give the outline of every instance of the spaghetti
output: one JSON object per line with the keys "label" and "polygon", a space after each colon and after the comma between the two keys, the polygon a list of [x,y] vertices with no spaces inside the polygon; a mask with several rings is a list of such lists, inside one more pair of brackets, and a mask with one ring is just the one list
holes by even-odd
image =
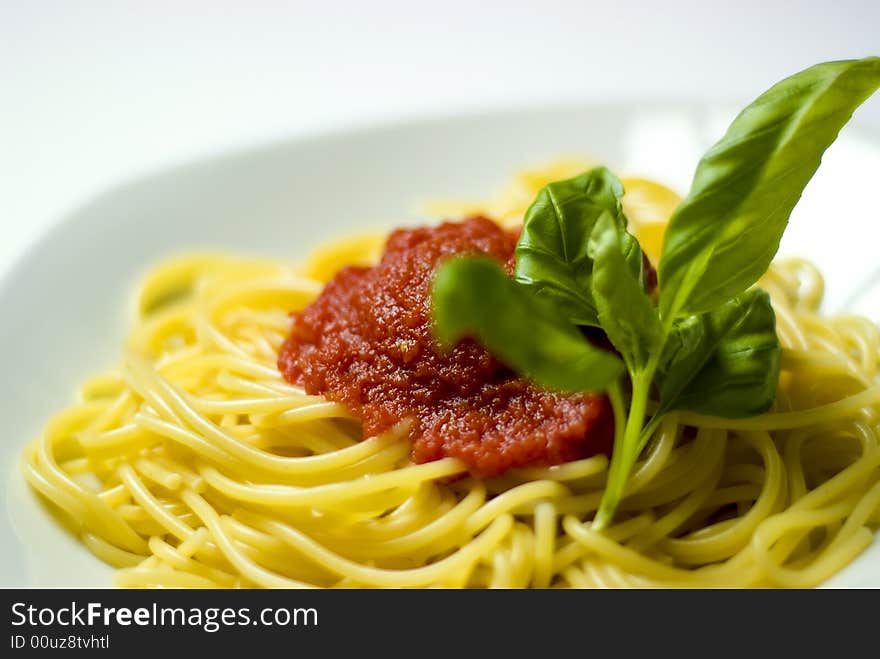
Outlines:
{"label": "spaghetti", "polygon": [[[822,278],[813,266],[797,259],[775,263],[759,284],[771,294],[783,351],[782,376],[773,410],[753,418],[729,420],[682,412],[666,416],[634,471],[614,524],[601,533],[589,526],[602,494],[609,460],[602,455],[550,467],[518,469],[489,480],[476,479],[453,457],[418,465],[411,463],[407,423],[365,440],[345,408],[287,384],[275,366],[279,348],[290,330],[289,311],[304,308],[342,264],[375,262],[383,243],[381,235],[350,238],[320,250],[304,268],[214,254],[189,255],[166,262],[148,274],[137,297],[137,316],[120,369],[86,381],[77,403],[55,416],[23,455],[23,469],[28,482],[59,510],[92,553],[116,568],[115,584],[127,587],[378,587],[813,586],[826,580],[866,549],[880,520],[880,329],[865,318],[821,316]],[[624,203],[647,254],[659,252],[660,227],[678,198],[654,182],[629,179]],[[489,204],[445,207],[444,212],[483,211],[510,225],[543,184],[584,168],[574,161],[523,174],[503,196]]]}

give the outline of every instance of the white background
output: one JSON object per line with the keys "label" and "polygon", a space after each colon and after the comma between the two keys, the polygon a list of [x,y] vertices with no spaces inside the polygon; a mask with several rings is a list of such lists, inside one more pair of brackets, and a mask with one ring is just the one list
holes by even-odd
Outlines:
{"label": "white background", "polygon": [[[750,99],[779,78],[821,60],[880,54],[880,3],[875,0],[698,2],[693,0],[491,2],[478,0],[335,2],[208,2],[155,0],[139,2],[63,2],[0,0],[0,275],[54,220],[116,183],[169,164],[237,147],[317,130],[422,115],[589,99]],[[854,120],[864,128],[880,131],[880,102],[873,98]]]}

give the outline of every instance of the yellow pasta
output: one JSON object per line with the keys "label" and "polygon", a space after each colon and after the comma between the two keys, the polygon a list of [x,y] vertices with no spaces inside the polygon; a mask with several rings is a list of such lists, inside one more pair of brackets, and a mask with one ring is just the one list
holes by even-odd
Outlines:
{"label": "yellow pasta", "polygon": [[[276,354],[289,329],[289,312],[306,306],[341,265],[374,261],[382,239],[372,234],[325,246],[303,267],[217,254],[186,255],[157,266],[140,285],[135,320],[119,370],[86,381],[75,404],[56,415],[23,454],[22,468],[31,486],[66,516],[87,548],[116,569],[115,584],[126,587],[664,587],[815,586],[855,559],[870,543],[880,519],[880,385],[877,378],[880,330],[862,317],[821,317],[822,277],[807,261],[777,261],[760,283],[772,296],[783,353],[783,371],[775,408],[759,416],[735,421],[680,412],[665,418],[635,470],[614,525],[600,533],[589,527],[602,493],[608,462],[604,455],[553,467],[522,469],[485,482],[468,476],[465,466],[451,458],[420,465],[410,464],[406,422],[384,435],[362,440],[346,409],[288,384],[275,367]],[[487,203],[445,204],[445,213],[483,212],[511,224],[545,183],[583,169],[583,162],[572,161],[521,174],[503,195]],[[651,180],[627,179],[627,210],[648,254],[658,254],[662,223],[679,198]]]}

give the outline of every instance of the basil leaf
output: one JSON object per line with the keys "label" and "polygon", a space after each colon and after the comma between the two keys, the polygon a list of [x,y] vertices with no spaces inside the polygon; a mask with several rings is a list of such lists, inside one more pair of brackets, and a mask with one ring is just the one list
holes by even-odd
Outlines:
{"label": "basil leaf", "polygon": [[[550,183],[541,190],[525,215],[522,232],[516,248],[515,279],[542,297],[551,301],[574,323],[580,325],[599,326],[597,311],[591,293],[592,260],[587,249],[589,238],[599,216],[609,212],[621,228],[626,228],[626,219],[621,209],[620,198],[625,192],[618,178],[605,167],[598,167],[573,178]],[[631,236],[627,234],[624,251],[628,262],[635,273],[642,273],[641,252]]]}
{"label": "basil leaf", "polygon": [[573,392],[602,390],[623,372],[623,365],[614,355],[591,345],[576,327],[558,315],[556,309],[510,279],[498,264],[485,258],[472,257],[450,259],[438,268],[432,287],[432,301],[436,335],[442,345],[451,346],[466,335],[475,338],[503,363],[541,386],[561,392]]}
{"label": "basil leaf", "polygon": [[685,318],[674,325],[666,344],[663,358],[655,378],[659,386],[660,400],[659,415],[674,409],[684,409],[715,416],[730,418],[747,417],[766,411],[774,401],[779,377],[781,350],[775,328],[775,315],[768,294],[760,289],[752,289],[710,312]]}
{"label": "basil leaf", "polygon": [[752,285],[766,270],[776,252],[793,207],[818,166],[822,155],[858,106],[880,86],[880,57],[833,62],[813,66],[776,84],[740,113],[723,137],[699,162],[690,191],[669,222],[659,269],[661,317],[669,320],[684,313],[709,311]]}
{"label": "basil leaf", "polygon": [[[629,235],[625,229],[621,229],[609,213],[605,212],[597,219],[590,238],[588,252],[593,261],[592,292],[601,326],[614,346],[622,355],[630,371],[640,370],[645,367],[651,355],[660,349],[662,341],[662,329],[656,311],[641,282],[630,269],[624,253],[623,234]],[[637,241],[630,236],[637,246]]]}

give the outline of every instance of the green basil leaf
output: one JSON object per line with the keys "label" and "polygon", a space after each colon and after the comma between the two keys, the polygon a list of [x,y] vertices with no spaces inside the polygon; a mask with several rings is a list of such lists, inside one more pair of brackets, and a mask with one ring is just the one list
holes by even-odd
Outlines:
{"label": "green basil leaf", "polygon": [[[596,221],[602,213],[610,213],[621,228],[626,229],[626,219],[621,209],[620,198],[625,192],[619,179],[605,167],[598,167],[573,178],[550,183],[541,190],[524,217],[523,229],[516,248],[515,279],[542,297],[551,301],[574,323],[580,325],[598,326],[597,311],[591,293],[592,260],[588,253],[588,242]],[[626,233],[624,249],[630,267],[641,276],[641,252],[631,236]]]}
{"label": "green basil leaf", "polygon": [[779,375],[781,350],[775,327],[775,316],[768,294],[760,289],[752,289],[710,312],[685,318],[675,323],[667,341],[662,360],[655,379],[659,386],[660,400],[659,415],[675,409],[684,409],[715,416],[730,418],[747,417],[766,411],[775,399]]}
{"label": "green basil leaf", "polygon": [[[623,234],[630,235],[622,229],[609,213],[605,212],[597,219],[590,239],[588,252],[593,261],[592,284],[592,294],[597,309],[599,322],[610,340],[623,357],[630,371],[640,370],[645,367],[651,355],[660,349],[662,338],[662,330],[657,313],[640,280],[633,273],[626,260],[624,251]],[[629,237],[637,245],[635,238]]]}
{"label": "green basil leaf", "polygon": [[447,261],[438,268],[432,287],[432,301],[436,336],[442,345],[451,346],[464,337],[473,337],[506,365],[543,387],[563,392],[595,391],[604,389],[623,372],[623,365],[614,355],[590,344],[575,326],[559,315],[555,308],[509,278],[498,264],[488,259],[476,257],[459,257]]}
{"label": "green basil leaf", "polygon": [[821,157],[858,106],[880,86],[880,58],[832,62],[811,67],[776,84],[740,113],[723,137],[700,161],[689,193],[669,222],[659,269],[661,317],[671,320],[681,314],[708,311],[750,287],[767,269],[776,251],[792,210],[819,165]]}

